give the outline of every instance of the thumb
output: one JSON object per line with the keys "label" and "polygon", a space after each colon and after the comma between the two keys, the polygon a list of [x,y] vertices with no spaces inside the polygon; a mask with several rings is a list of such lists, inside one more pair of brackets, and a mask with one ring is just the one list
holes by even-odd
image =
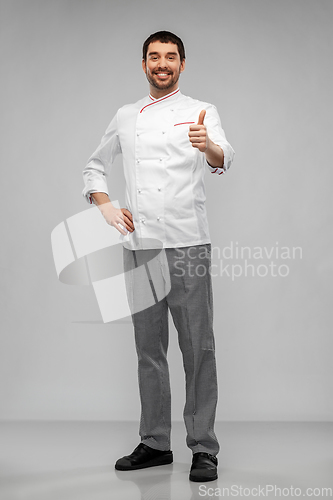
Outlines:
{"label": "thumb", "polygon": [[206,110],[202,110],[200,113],[198,121],[198,125],[203,125],[204,119],[205,118]]}

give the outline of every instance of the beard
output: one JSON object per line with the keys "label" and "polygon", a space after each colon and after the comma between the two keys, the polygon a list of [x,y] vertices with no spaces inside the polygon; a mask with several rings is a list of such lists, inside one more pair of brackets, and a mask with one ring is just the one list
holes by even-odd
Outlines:
{"label": "beard", "polygon": [[167,71],[164,72],[167,73],[171,76],[165,80],[159,80],[157,75],[155,74],[162,71],[160,70],[152,73],[146,71],[146,75],[147,79],[151,86],[152,86],[157,89],[162,90],[166,90],[172,87],[178,82],[180,74],[180,70],[176,73],[171,73]]}

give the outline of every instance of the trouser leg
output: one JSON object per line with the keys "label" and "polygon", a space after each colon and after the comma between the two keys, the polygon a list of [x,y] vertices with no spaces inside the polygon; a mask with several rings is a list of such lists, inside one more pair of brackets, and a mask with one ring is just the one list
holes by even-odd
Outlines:
{"label": "trouser leg", "polygon": [[211,245],[209,244],[179,249],[166,249],[171,279],[171,290],[167,297],[167,301],[177,330],[180,348],[182,352],[186,381],[186,401],[184,409],[184,419],[187,432],[187,445],[194,452],[206,452],[216,455],[219,450],[219,444],[214,431],[214,427],[217,399],[217,377],[215,355],[215,347],[213,329],[213,302],[210,270],[211,252]]}
{"label": "trouser leg", "polygon": [[[168,306],[165,298],[151,306],[132,314],[138,363],[138,376],[141,405],[141,414],[139,434],[143,443],[155,449],[164,450],[170,450],[171,412],[171,402],[169,373],[167,360],[168,340]],[[138,278],[133,273],[127,276],[127,291],[132,294],[132,310],[140,309],[142,296],[151,292],[142,287],[142,279]],[[137,267],[143,251],[132,251],[124,248],[124,268],[125,272]],[[154,280],[156,283],[156,273],[154,273]],[[139,308],[135,307],[139,300]]]}

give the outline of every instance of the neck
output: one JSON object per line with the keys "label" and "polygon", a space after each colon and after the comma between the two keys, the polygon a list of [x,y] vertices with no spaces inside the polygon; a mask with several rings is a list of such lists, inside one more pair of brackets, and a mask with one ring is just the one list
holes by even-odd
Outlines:
{"label": "neck", "polygon": [[159,99],[172,93],[178,90],[178,85],[176,85],[171,88],[167,89],[157,89],[154,87],[150,86],[150,95],[156,99]]}

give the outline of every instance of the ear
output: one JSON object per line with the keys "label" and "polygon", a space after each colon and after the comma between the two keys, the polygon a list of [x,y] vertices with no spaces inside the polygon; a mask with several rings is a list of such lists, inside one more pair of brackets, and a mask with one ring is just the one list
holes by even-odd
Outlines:
{"label": "ear", "polygon": [[142,67],[145,74],[146,72],[146,63],[144,59],[142,59]]}
{"label": "ear", "polygon": [[185,67],[185,59],[183,59],[181,63],[180,69],[180,73],[184,71]]}

